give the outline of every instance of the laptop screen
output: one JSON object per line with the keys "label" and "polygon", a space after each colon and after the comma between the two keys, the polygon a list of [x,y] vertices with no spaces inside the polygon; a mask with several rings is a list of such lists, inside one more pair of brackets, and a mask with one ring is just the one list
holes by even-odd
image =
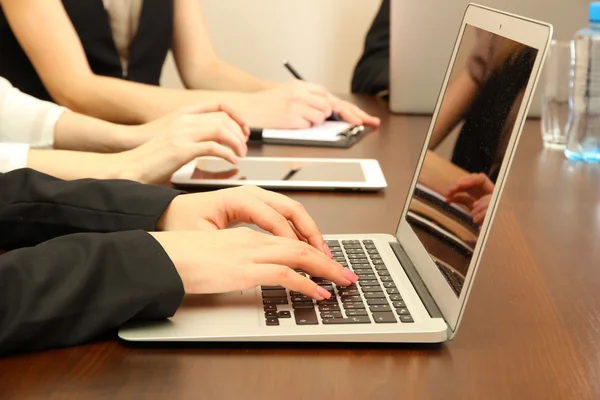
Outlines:
{"label": "laptop screen", "polygon": [[490,199],[495,189],[495,185],[534,65],[538,50],[481,29],[466,25],[452,71],[428,145],[428,149],[408,209],[407,220],[456,295],[460,295],[480,233]]}

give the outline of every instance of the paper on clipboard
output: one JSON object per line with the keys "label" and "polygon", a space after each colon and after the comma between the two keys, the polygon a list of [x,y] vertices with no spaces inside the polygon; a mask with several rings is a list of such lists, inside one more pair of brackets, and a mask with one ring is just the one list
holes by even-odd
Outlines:
{"label": "paper on clipboard", "polygon": [[339,121],[326,121],[323,124],[306,129],[292,129],[288,130],[278,129],[264,129],[262,134],[264,139],[304,140],[309,141],[338,142],[342,138],[339,133],[343,133],[349,130],[353,125],[347,122]]}

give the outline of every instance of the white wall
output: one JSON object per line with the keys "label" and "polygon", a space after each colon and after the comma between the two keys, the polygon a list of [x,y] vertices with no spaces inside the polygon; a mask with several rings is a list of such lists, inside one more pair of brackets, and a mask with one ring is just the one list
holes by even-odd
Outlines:
{"label": "white wall", "polygon": [[[292,78],[282,65],[282,60],[286,59],[308,80],[325,85],[334,93],[348,93],[353,69],[362,51],[365,35],[380,5],[380,0],[198,0],[203,2],[203,8],[212,40],[220,57],[236,66],[261,78],[277,81],[286,81]],[[180,87],[180,80],[170,57],[163,73],[163,86]]]}

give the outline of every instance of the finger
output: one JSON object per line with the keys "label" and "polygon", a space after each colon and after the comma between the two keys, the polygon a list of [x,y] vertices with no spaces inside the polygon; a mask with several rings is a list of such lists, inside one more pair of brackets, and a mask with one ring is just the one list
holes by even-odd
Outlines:
{"label": "finger", "polygon": [[360,118],[362,122],[361,124],[364,125],[368,125],[376,127],[380,126],[381,120],[378,118],[370,115],[355,105],[347,102],[345,102],[353,113],[359,118]]}
{"label": "finger", "polygon": [[335,108],[335,110],[343,119],[343,120],[348,122],[354,125],[363,125],[363,121],[352,109],[348,107],[342,106],[343,107]]}
{"label": "finger", "polygon": [[485,218],[486,214],[486,210],[484,209],[478,209],[476,212],[474,209],[471,215],[472,215],[473,222],[478,225],[481,225],[483,222]]}
{"label": "finger", "polygon": [[289,220],[289,222],[290,226],[296,235],[298,239],[298,240],[302,241],[306,243],[308,243],[308,240],[304,237],[302,235],[294,226]]}
{"label": "finger", "polygon": [[236,220],[243,222],[255,224],[262,229],[271,233],[276,236],[292,239],[297,241],[298,237],[285,217],[257,197],[251,196],[245,196],[239,199],[238,206],[234,208],[234,216]]}
{"label": "finger", "polygon": [[455,194],[451,197],[447,199],[447,202],[450,203],[461,204],[465,206],[471,210],[476,199],[467,193],[463,192],[460,192]]}
{"label": "finger", "polygon": [[305,104],[300,104],[296,106],[297,113],[305,120],[310,123],[311,126],[319,125],[323,123],[327,119],[331,112],[328,113],[311,107]]}
{"label": "finger", "polygon": [[189,146],[189,150],[187,154],[187,159],[182,165],[198,157],[205,156],[213,156],[221,158],[226,160],[233,164],[239,164],[239,159],[236,155],[232,149],[219,143],[210,141],[211,142],[202,142],[193,144]]}
{"label": "finger", "polygon": [[221,105],[221,107],[222,111],[226,113],[242,130],[243,133],[246,138],[247,139],[250,135],[250,130],[249,126],[238,113],[233,110],[228,106],[224,105]]}
{"label": "finger", "polygon": [[494,186],[486,175],[482,173],[476,174],[470,174],[458,180],[453,187],[449,190],[449,194],[455,193],[459,191],[465,191],[469,192],[472,196],[478,198],[486,194],[493,192]]}
{"label": "finger", "polygon": [[285,238],[270,236],[266,242],[261,253],[256,256],[258,262],[263,263],[273,263],[281,265],[285,265],[293,269],[300,269],[314,277],[318,277],[327,279],[341,286],[347,286],[357,281],[358,277],[351,271],[342,267],[341,265],[313,247],[303,242],[297,240],[291,241]]}
{"label": "finger", "polygon": [[301,203],[281,194],[256,188],[255,195],[280,214],[292,223],[302,237],[307,239],[308,243],[317,249],[322,251],[327,255],[329,249],[325,247],[325,242],[321,233],[316,223],[309,214]]}
{"label": "finger", "polygon": [[246,272],[252,277],[248,280],[256,283],[255,286],[263,285],[276,286],[283,286],[292,291],[299,292],[314,299],[319,300],[327,299],[331,297],[331,293],[318,285],[310,279],[302,275],[297,273],[286,266],[275,264],[257,264]]}
{"label": "finger", "polygon": [[238,155],[243,156],[247,155],[247,142],[248,138],[234,120],[225,115],[223,118],[224,131],[222,133],[224,136],[224,138],[230,138],[236,142],[230,146],[236,150]]}

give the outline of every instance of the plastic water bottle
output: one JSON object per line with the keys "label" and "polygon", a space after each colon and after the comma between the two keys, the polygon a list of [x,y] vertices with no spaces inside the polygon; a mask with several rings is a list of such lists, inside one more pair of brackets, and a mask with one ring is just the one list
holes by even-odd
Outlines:
{"label": "plastic water bottle", "polygon": [[565,150],[565,156],[571,160],[590,162],[600,162],[600,2],[594,2],[590,4],[589,13],[590,26],[577,32],[574,37],[572,53],[574,56],[572,64],[571,111],[567,132],[567,144]]}

